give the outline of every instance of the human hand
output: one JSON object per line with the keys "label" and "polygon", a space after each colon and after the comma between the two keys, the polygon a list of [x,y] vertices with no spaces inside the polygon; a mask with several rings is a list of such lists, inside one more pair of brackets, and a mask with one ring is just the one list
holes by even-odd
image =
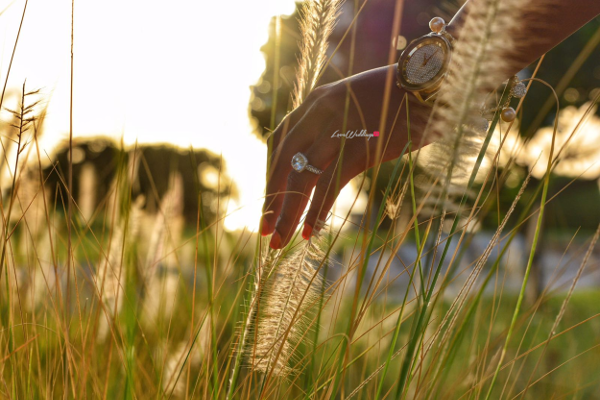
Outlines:
{"label": "human hand", "polygon": [[[274,132],[265,200],[261,230],[263,236],[273,234],[270,245],[274,249],[283,248],[290,240],[306,207],[313,187],[315,192],[305,220],[302,235],[307,240],[314,229],[318,229],[317,220],[324,221],[340,191],[352,178],[376,164],[398,157],[407,143],[407,114],[403,101],[406,92],[395,85],[395,75],[388,81],[388,73],[395,74],[396,64],[375,69],[314,89],[304,102],[284,119]],[[420,103],[412,96],[405,96],[409,103],[411,136],[414,150],[421,142],[421,135],[431,108]],[[291,166],[292,157],[299,151],[306,156],[309,164],[323,171],[321,175],[305,170],[297,173]],[[383,110],[387,107],[385,128],[378,137],[374,132],[380,131]],[[392,85],[388,103],[384,105],[384,93],[387,85]],[[345,125],[346,93],[350,88],[350,99]],[[360,134],[351,138],[353,132]],[[344,126],[347,134],[344,140]]]}

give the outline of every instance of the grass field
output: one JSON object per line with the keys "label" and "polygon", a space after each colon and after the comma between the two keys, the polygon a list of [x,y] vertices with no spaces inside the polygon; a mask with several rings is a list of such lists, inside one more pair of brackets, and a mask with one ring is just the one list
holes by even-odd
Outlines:
{"label": "grass field", "polygon": [[[580,121],[600,128],[594,101],[555,115],[564,125],[543,128],[540,141],[549,145],[532,160],[524,161],[530,141],[516,134],[517,124],[500,122],[499,109],[492,114],[490,129],[480,136],[475,154],[465,155],[459,145],[469,139],[469,106],[454,114],[457,122],[440,143],[450,162],[442,167],[443,176],[419,160],[410,139],[401,157],[357,176],[352,184],[367,205],[346,215],[333,208],[333,222],[307,242],[298,235],[284,250],[269,249],[268,238],[247,230],[225,230],[226,206],[235,193],[235,179],[213,165],[208,178],[191,150],[189,156],[194,185],[185,186],[181,173],[175,168],[162,172],[169,186],[160,194],[153,176],[148,176],[150,191],[140,191],[139,171],[149,162],[139,148],[120,146],[111,162],[116,172],[109,177],[82,167],[74,177],[73,142],[68,143],[68,162],[52,160],[39,145],[45,114],[38,101],[40,93],[23,85],[19,103],[3,133],[0,273],[0,397],[14,399],[160,399],[165,398],[234,399],[600,399],[600,291],[593,284],[600,266],[597,245],[600,221],[585,221],[598,229],[546,230],[548,208],[578,180],[562,178],[568,157],[586,152],[591,145],[576,140]],[[304,60],[306,79],[293,100],[299,103],[309,94],[327,60],[321,48],[318,63]],[[561,260],[543,261],[551,237],[558,237]],[[185,194],[192,191],[199,205],[192,219],[185,211]],[[477,65],[465,69],[463,79],[484,80]],[[498,104],[505,102],[512,82],[497,86]],[[460,167],[468,170],[458,185],[452,172]],[[523,257],[517,259],[510,244],[521,244]],[[540,269],[553,272],[540,281]],[[98,195],[101,182],[109,189]],[[472,244],[486,238],[484,247]],[[207,178],[213,189],[203,189]],[[499,63],[494,57],[480,62]]]}

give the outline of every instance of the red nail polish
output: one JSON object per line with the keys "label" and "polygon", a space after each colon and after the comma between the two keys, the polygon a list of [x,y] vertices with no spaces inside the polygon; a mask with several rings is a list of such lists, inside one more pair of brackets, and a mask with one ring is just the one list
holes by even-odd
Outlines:
{"label": "red nail polish", "polygon": [[313,228],[309,225],[307,224],[305,224],[302,232],[302,236],[305,240],[309,240],[312,233]]}
{"label": "red nail polish", "polygon": [[279,249],[281,245],[281,238],[279,233],[275,230],[273,233],[270,243],[270,247],[273,249]]}

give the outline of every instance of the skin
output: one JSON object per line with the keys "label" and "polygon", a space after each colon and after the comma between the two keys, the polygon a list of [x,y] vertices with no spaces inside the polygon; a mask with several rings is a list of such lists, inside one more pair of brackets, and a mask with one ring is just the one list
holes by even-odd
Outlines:
{"label": "skin", "polygon": [[[419,102],[413,95],[394,85],[386,105],[384,94],[388,85],[388,74],[395,74],[397,64],[367,71],[315,89],[301,105],[284,119],[272,135],[272,149],[261,228],[261,235],[271,235],[270,248],[280,249],[289,243],[309,202],[311,191],[315,189],[304,223],[302,235],[307,240],[312,233],[318,220],[325,221],[341,189],[354,177],[375,165],[399,157],[408,141],[406,129],[407,119],[403,101],[409,102],[412,143],[424,146],[430,143],[421,139],[431,108]],[[600,0],[530,0],[530,7],[524,17],[523,31],[510,33],[518,37],[540,39],[524,41],[510,56],[514,62],[510,76],[529,65],[593,18],[600,15]],[[292,169],[290,161],[297,152],[305,154],[310,164],[324,171],[320,176],[308,171],[297,172]],[[350,140],[332,136],[336,132],[344,132],[344,125],[347,131],[365,131],[371,134],[385,126],[377,138],[356,137]],[[457,13],[446,29],[457,39],[460,35],[460,27],[465,17],[467,2]],[[351,98],[347,114],[345,109],[348,90]],[[387,115],[383,122],[382,115]]]}

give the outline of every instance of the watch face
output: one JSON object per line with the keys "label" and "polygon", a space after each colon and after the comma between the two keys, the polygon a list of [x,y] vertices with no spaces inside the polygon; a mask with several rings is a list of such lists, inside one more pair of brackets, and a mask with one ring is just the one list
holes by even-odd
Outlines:
{"label": "watch face", "polygon": [[434,36],[431,36],[419,39],[411,44],[405,51],[400,61],[402,85],[411,90],[427,90],[430,86],[434,86],[445,72],[448,63],[449,55],[447,42],[442,38]]}

